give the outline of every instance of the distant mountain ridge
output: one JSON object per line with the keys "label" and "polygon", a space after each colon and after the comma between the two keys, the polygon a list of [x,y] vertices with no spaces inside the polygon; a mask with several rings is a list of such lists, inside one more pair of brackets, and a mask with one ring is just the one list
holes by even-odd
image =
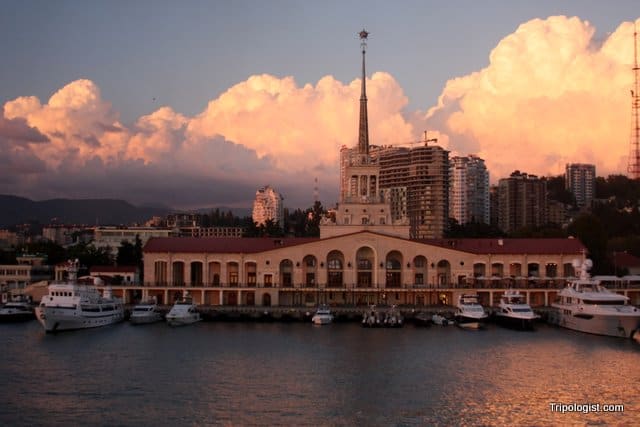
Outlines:
{"label": "distant mountain ridge", "polygon": [[123,200],[113,199],[54,199],[39,201],[34,201],[26,198],[10,195],[0,195],[0,227],[5,227],[35,221],[45,225],[54,222],[60,224],[115,225],[130,225],[136,223],[142,223],[154,216],[164,216],[171,212],[171,208],[161,207],[153,207],[135,206]]}

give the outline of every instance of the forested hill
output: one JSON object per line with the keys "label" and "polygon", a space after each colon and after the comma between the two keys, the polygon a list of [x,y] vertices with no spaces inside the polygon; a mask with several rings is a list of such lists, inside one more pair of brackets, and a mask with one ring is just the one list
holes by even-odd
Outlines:
{"label": "forested hill", "polygon": [[35,201],[25,198],[9,195],[0,195],[0,228],[34,221],[45,225],[54,222],[60,224],[115,225],[128,225],[134,223],[141,223],[156,215],[164,216],[169,212],[169,208],[155,207],[139,207],[122,200],[110,199],[54,199],[39,201]]}

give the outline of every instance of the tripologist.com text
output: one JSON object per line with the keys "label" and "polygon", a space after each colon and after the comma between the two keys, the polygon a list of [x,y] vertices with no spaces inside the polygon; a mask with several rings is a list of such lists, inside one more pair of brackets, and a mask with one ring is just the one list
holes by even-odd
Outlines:
{"label": "tripologist.com text", "polygon": [[612,404],[590,403],[583,404],[579,403],[572,403],[568,404],[551,402],[550,407],[552,412],[568,413],[573,412],[584,413],[584,414],[600,412],[624,412],[624,404]]}

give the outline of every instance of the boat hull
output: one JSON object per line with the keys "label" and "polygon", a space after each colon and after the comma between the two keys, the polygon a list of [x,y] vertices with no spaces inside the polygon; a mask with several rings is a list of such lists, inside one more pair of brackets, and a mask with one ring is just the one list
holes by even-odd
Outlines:
{"label": "boat hull", "polygon": [[33,312],[20,312],[18,313],[4,314],[0,314],[0,323],[14,323],[27,321],[35,319]]}
{"label": "boat hull", "polygon": [[324,325],[331,324],[332,322],[332,317],[330,316],[320,316],[316,315],[312,317],[312,323],[316,325]]}
{"label": "boat hull", "polygon": [[135,316],[131,315],[129,318],[129,322],[133,325],[138,325],[149,324],[158,322],[162,320],[162,315],[159,313],[155,313],[153,314],[142,316]]}
{"label": "boat hull", "polygon": [[620,316],[601,314],[585,314],[581,313],[577,316],[570,314],[564,314],[557,309],[549,313],[548,322],[558,326],[577,331],[599,335],[618,337],[631,338],[635,331],[640,328],[640,315],[634,315]]}
{"label": "boat hull", "polygon": [[456,315],[455,318],[457,324],[461,326],[466,325],[468,324],[473,325],[477,324],[479,328],[482,325],[486,322],[487,318],[486,316],[482,317],[475,317],[463,315]]}
{"label": "boat hull", "polygon": [[47,333],[70,330],[74,330],[92,328],[110,325],[124,320],[124,309],[120,306],[119,308],[108,313],[101,312],[91,313],[83,312],[77,309],[73,309],[60,307],[40,307],[36,308],[36,317],[43,326]]}
{"label": "boat hull", "polygon": [[181,316],[179,317],[167,316],[166,320],[168,325],[171,326],[184,326],[192,324],[197,322],[201,320],[200,316],[196,316]]}
{"label": "boat hull", "polygon": [[517,330],[534,330],[534,326],[535,318],[525,318],[505,315],[497,313],[495,316],[495,320],[498,325],[505,327]]}

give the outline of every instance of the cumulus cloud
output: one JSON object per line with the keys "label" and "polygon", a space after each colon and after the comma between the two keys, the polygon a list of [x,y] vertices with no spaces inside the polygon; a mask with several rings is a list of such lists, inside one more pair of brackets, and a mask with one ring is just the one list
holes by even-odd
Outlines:
{"label": "cumulus cloud", "polygon": [[[327,75],[314,84],[299,85],[292,77],[278,77],[264,74],[251,76],[210,101],[198,115],[188,117],[166,105],[125,125],[95,83],[87,79],[76,80],[59,89],[46,102],[29,95],[6,102],[0,111],[0,191],[36,198],[55,197],[120,197],[136,203],[163,203],[177,207],[193,207],[207,205],[249,206],[257,188],[269,183],[284,194],[287,207],[305,207],[313,203],[314,178],[319,177],[322,202],[329,206],[338,198],[338,152],[342,145],[353,146],[357,143],[360,85],[359,78],[345,84]],[[595,162],[599,175],[625,171],[628,147],[633,23],[624,23],[603,40],[595,41],[595,27],[581,19],[560,16],[526,22],[498,43],[489,56],[488,67],[447,81],[436,105],[424,111],[406,111],[408,99],[392,74],[376,71],[367,82],[370,135],[372,144],[388,145],[423,139],[422,130],[455,155],[477,154],[486,160],[494,181],[516,169],[537,174],[560,174],[567,162]]]}
{"label": "cumulus cloud", "polygon": [[424,118],[428,124],[449,136],[449,148],[456,154],[474,153],[485,159],[494,181],[516,169],[542,175],[563,173],[565,163],[584,162],[596,164],[598,174],[623,173],[626,169],[629,142],[630,116],[629,92],[632,81],[631,65],[633,57],[633,23],[623,23],[602,42],[594,39],[595,28],[588,22],[575,17],[554,16],[544,20],[534,19],[519,26],[515,32],[502,39],[491,53],[489,65],[482,70],[448,81],[436,106],[430,109]]}
{"label": "cumulus cloud", "polygon": [[[25,195],[44,197],[124,197],[132,201],[161,202],[182,207],[213,204],[249,206],[257,188],[269,184],[279,189],[293,208],[312,205],[313,180],[319,173],[326,186],[322,192],[333,204],[337,194],[339,149],[343,144],[354,145],[357,137],[360,85],[359,79],[346,85],[327,75],[315,85],[307,84],[301,87],[290,77],[279,78],[269,75],[257,75],[237,84],[209,103],[203,111],[194,117],[188,117],[166,106],[139,118],[129,128],[120,123],[118,113],[101,96],[99,88],[90,80],[77,80],[60,89],[45,103],[34,97],[21,97],[5,103],[3,119],[6,123],[23,123],[27,129],[39,130],[46,143],[27,154],[44,171],[19,189]],[[412,127],[400,114],[408,100],[397,83],[388,73],[376,73],[367,81],[369,97],[377,101],[369,104],[371,141],[382,144],[411,139]]]}

